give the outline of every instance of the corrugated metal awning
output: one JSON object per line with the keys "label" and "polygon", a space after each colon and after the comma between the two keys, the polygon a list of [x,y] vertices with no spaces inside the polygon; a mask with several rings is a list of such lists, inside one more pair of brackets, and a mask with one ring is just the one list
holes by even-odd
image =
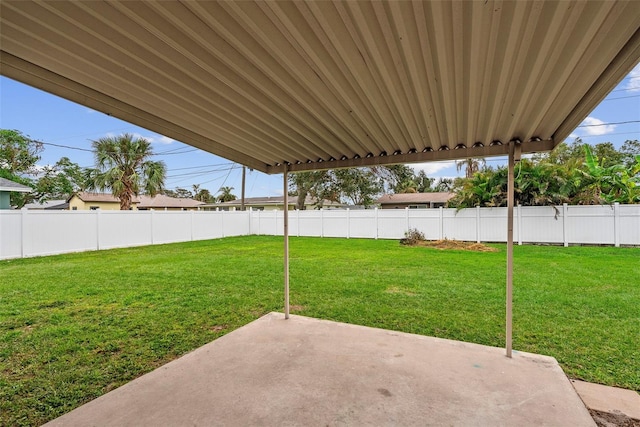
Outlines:
{"label": "corrugated metal awning", "polygon": [[281,172],[283,163],[292,171],[310,169],[440,160],[508,154],[508,141],[520,139],[523,153],[549,150],[562,141],[640,60],[640,12],[637,3],[624,1],[556,2],[547,1],[499,2],[261,2],[188,2],[84,1],[38,2],[3,0],[0,4],[1,74],[267,173]]}

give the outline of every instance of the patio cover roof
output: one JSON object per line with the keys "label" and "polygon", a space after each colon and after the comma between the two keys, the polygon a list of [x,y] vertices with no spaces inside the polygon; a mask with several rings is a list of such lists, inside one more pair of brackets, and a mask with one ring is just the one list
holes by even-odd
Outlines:
{"label": "patio cover roof", "polygon": [[3,0],[0,4],[1,74],[267,173],[299,170],[442,160],[508,154],[509,140],[520,139],[523,153],[550,150],[564,139],[640,59],[640,16],[637,3],[624,1],[560,2],[317,2],[128,2],[120,1],[38,2]]}

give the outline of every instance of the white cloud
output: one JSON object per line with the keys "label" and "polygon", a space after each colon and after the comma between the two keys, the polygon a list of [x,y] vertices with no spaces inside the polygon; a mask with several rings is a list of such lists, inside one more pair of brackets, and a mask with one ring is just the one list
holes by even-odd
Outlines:
{"label": "white cloud", "polygon": [[167,145],[172,143],[176,141],[175,140],[171,138],[165,136],[161,136],[159,140],[157,142],[161,144],[167,144]]}
{"label": "white cloud", "polygon": [[625,87],[629,92],[640,92],[640,63],[628,74],[629,79]]}
{"label": "white cloud", "polygon": [[615,125],[605,125],[603,121],[594,117],[587,117],[581,125],[580,130],[586,135],[594,136],[603,135],[611,133],[615,130]]}
{"label": "white cloud", "polygon": [[437,177],[438,172],[451,168],[455,168],[455,161],[442,161],[440,162],[433,162],[423,163],[409,164],[410,167],[413,168],[416,173],[420,171],[420,170],[424,170],[428,177]]}

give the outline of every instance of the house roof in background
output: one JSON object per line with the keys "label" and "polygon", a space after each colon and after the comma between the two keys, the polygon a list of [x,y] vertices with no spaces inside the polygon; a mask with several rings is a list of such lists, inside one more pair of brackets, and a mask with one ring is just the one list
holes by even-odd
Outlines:
{"label": "house roof in background", "polygon": [[62,199],[63,200],[48,200],[42,203],[38,202],[27,204],[23,207],[27,209],[38,210],[47,210],[68,209],[69,205],[66,200]]}
{"label": "house roof in background", "polygon": [[144,195],[139,196],[139,202],[137,206],[139,208],[155,209],[170,208],[196,208],[204,204],[204,202],[186,198],[175,198],[165,195],[159,194],[153,197]]}
{"label": "house roof in background", "polygon": [[[116,197],[111,194],[103,193],[83,192],[79,192],[69,198],[67,201],[70,201],[75,195],[81,200],[85,202],[96,202],[111,203],[115,203],[119,204],[120,200]],[[136,204],[140,201],[139,197],[134,196],[132,200],[132,204]]]}
{"label": "house roof in background", "polygon": [[410,204],[419,203],[445,203],[455,195],[453,193],[445,192],[426,192],[424,193],[414,193],[392,194],[386,194],[377,199],[375,203],[384,204],[401,204],[412,203]]}
{"label": "house roof in background", "polygon": [[22,184],[0,177],[0,191],[17,192],[21,192],[28,193],[32,191],[31,188]]}
{"label": "house roof in background", "polygon": [[519,139],[523,153],[550,150],[562,141],[640,60],[640,16],[636,1],[486,1],[434,2],[324,1],[295,2],[233,1],[150,2],[110,1],[42,2],[6,0],[0,2],[0,71],[3,75],[264,172],[280,173],[286,163],[291,171],[468,158],[508,154],[509,141]]}
{"label": "house roof in background", "polygon": [[[146,195],[134,196],[132,200],[132,204],[135,204],[138,208],[149,209],[176,208],[195,208],[204,204],[204,203],[196,200],[184,198],[175,198],[165,195],[159,194],[153,197],[151,197]],[[75,195],[83,201],[86,202],[120,203],[119,199],[111,194],[103,193],[80,192]],[[68,199],[69,202],[73,196]]]}
{"label": "house roof in background", "polygon": [[[270,205],[275,206],[284,204],[284,196],[273,196],[269,197],[257,197],[245,198],[245,206],[268,206]],[[210,206],[241,206],[241,199],[236,199],[236,200],[211,204]],[[323,206],[346,206],[342,204],[328,200],[324,200]],[[298,196],[288,196],[288,205],[296,205],[298,201]],[[305,205],[312,205],[316,204],[316,199],[310,196],[306,196],[305,201]]]}

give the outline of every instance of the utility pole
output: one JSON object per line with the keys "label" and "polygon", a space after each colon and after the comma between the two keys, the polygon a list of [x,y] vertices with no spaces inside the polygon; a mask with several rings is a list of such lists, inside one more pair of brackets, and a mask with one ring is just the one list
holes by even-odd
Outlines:
{"label": "utility pole", "polygon": [[245,186],[246,170],[246,166],[242,165],[242,179],[241,198],[241,211],[245,211]]}

